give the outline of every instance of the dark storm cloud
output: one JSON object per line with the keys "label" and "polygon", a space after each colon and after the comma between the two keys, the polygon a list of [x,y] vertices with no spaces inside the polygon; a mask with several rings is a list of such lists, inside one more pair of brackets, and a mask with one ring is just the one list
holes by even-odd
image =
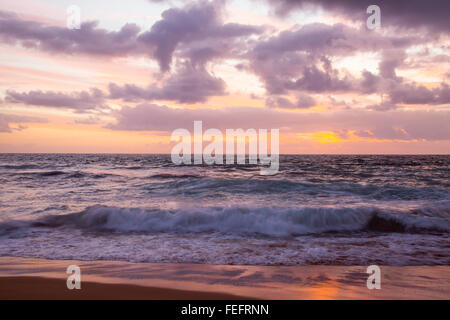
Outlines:
{"label": "dark storm cloud", "polygon": [[371,0],[271,0],[266,0],[275,8],[277,13],[283,15],[288,13],[292,10],[308,7],[319,7],[345,16],[352,19],[365,22],[368,16],[366,12],[367,7],[371,5],[378,5],[381,10],[381,20],[382,26],[394,26],[404,28],[425,28],[434,32],[450,33],[450,27],[448,15],[450,11],[450,2],[446,0],[379,0],[375,1]]}
{"label": "dark storm cloud", "polygon": [[119,86],[115,84],[109,84],[110,93],[109,98],[114,99],[121,99],[125,101],[134,101],[145,100],[149,101],[156,100],[166,100],[175,101],[181,103],[190,103],[205,102],[209,97],[214,96],[224,95],[226,86],[223,80],[214,76],[209,73],[202,67],[194,67],[189,64],[185,64],[177,72],[173,74],[165,81],[161,87],[153,86],[146,88],[142,88],[132,84],[128,84],[123,86]]}
{"label": "dark storm cloud", "polygon": [[18,103],[28,105],[70,109],[79,112],[85,112],[104,107],[104,95],[102,91],[94,88],[89,91],[83,91],[67,93],[48,91],[44,92],[39,90],[33,91],[26,93],[21,93],[14,91],[7,91],[6,94],[5,102],[12,103]]}

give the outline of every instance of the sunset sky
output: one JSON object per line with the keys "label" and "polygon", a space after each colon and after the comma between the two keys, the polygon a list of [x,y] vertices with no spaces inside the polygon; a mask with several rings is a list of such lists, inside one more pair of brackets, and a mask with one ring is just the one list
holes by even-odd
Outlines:
{"label": "sunset sky", "polygon": [[[357,0],[315,1],[313,6],[308,0],[220,0],[216,1],[156,0],[97,0],[0,0],[0,152],[169,153],[173,145],[170,141],[171,132],[179,127],[193,131],[193,120],[202,120],[204,128],[280,129],[280,153],[450,153],[450,1],[375,1]],[[381,9],[381,28],[374,30],[366,28],[367,6],[377,4]],[[66,27],[67,7],[77,5],[81,10],[81,28],[72,30]]]}

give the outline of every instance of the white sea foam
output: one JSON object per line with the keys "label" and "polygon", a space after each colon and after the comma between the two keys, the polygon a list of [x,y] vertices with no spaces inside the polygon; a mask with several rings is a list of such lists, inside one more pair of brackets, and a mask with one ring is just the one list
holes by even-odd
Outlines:
{"label": "white sea foam", "polygon": [[373,263],[390,265],[450,264],[450,257],[445,253],[450,243],[448,218],[450,213],[446,206],[416,209],[412,212],[390,212],[371,207],[335,208],[221,207],[202,207],[171,210],[149,209],[130,209],[95,205],[80,212],[63,215],[51,215],[29,221],[11,221],[0,224],[0,255],[58,259],[103,260],[122,260],[136,262],[169,262],[225,264],[278,265],[316,264],[367,265]]}
{"label": "white sea foam", "polygon": [[65,215],[54,215],[45,217],[32,222],[31,226],[64,227],[72,227],[91,230],[98,230],[119,232],[184,233],[218,232],[233,234],[250,234],[281,237],[328,232],[361,231],[412,232],[440,231],[445,232],[450,231],[450,210],[445,208],[428,208],[416,209],[414,213],[389,210],[371,207],[340,207],[336,208],[328,207],[315,208],[245,207],[234,206],[226,207],[195,207],[173,210],[120,208],[97,205],[88,208],[81,212]]}

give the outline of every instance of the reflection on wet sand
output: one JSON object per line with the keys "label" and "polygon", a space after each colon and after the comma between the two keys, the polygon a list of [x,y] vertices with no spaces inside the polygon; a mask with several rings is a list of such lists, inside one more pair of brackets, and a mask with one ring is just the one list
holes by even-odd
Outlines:
{"label": "reflection on wet sand", "polygon": [[[367,277],[365,266],[241,266],[161,263],[135,263],[116,261],[86,261],[31,259],[8,257],[0,257],[0,277],[21,277],[28,276],[61,279],[65,282],[67,276],[65,272],[68,265],[79,265],[82,271],[82,281],[95,283],[122,284],[200,292],[208,292],[264,299],[447,299],[450,295],[450,266],[406,266],[400,267],[380,266],[382,271],[381,290],[369,290],[366,285]],[[67,290],[64,285],[60,290]]]}

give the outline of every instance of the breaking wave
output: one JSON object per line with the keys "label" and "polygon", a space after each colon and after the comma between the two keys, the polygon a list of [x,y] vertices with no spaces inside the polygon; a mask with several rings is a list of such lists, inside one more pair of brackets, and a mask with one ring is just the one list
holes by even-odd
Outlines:
{"label": "breaking wave", "polygon": [[[173,210],[120,208],[97,205],[86,208],[80,212],[64,215],[52,215],[28,222],[26,226],[59,228],[68,227],[87,230],[121,232],[184,233],[219,232],[219,233],[257,235],[273,237],[284,237],[331,232],[351,232],[355,231],[425,233],[450,232],[450,208],[424,208],[406,212],[390,212],[377,208],[370,207],[342,208],[290,208],[268,207],[212,207],[190,208]],[[17,221],[0,224],[0,233],[23,227],[25,222]]]}

